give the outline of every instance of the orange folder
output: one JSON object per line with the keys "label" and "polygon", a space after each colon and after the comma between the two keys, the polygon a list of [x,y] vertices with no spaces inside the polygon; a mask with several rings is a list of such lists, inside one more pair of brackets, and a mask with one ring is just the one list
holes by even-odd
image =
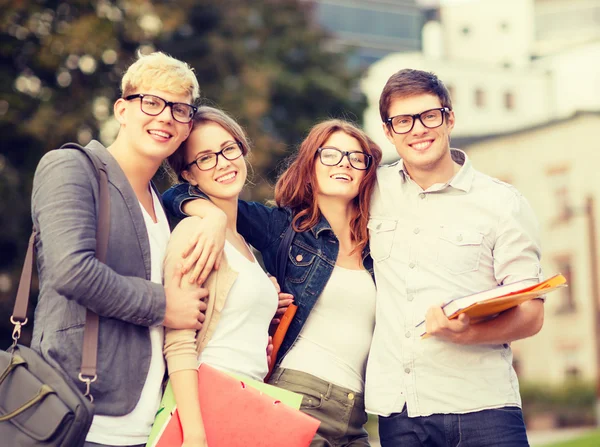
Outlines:
{"label": "orange folder", "polygon": [[[203,363],[199,369],[199,392],[202,417],[205,429],[208,447],[307,447],[311,442],[321,422],[289,407],[234,378]],[[180,447],[183,441],[182,429],[177,410],[171,418],[155,447]]]}

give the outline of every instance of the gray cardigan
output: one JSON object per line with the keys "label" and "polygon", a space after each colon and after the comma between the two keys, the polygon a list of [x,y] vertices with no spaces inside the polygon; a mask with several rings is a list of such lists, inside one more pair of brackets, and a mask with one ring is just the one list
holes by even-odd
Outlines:
{"label": "gray cardigan", "polygon": [[118,416],[131,412],[137,403],[148,373],[151,355],[149,327],[162,323],[165,311],[165,293],[162,285],[150,282],[151,269],[150,248],[145,224],[139,202],[123,171],[109,152],[96,140],[87,145],[107,167],[110,199],[110,231],[106,266],[95,259],[97,208],[99,185],[94,167],[83,153],[73,149],[52,150],[38,164],[33,183],[32,214],[34,226],[38,232],[35,242],[40,285],[40,292],[35,314],[31,347],[67,376],[84,392],[84,385],[77,379],[80,369],[86,307],[99,314],[98,379],[92,386],[96,414]]}

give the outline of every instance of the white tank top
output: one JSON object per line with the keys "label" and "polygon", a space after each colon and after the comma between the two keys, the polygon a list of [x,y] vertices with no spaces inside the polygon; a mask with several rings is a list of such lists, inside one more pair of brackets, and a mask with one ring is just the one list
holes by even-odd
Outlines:
{"label": "white tank top", "polygon": [[330,278],[312,310],[298,338],[281,363],[282,367],[309,373],[321,379],[357,392],[363,392],[366,364],[375,325],[375,309],[376,289],[370,274],[365,270],[351,270],[336,265]]}
{"label": "white tank top", "polygon": [[242,375],[257,380],[263,380],[268,371],[266,352],[269,326],[278,306],[278,297],[273,284],[254,257],[253,262],[249,260],[239,252],[227,240],[224,250],[228,261],[233,270],[238,271],[238,276],[228,295],[217,326],[213,335],[199,357],[199,363],[205,363],[220,370]]}

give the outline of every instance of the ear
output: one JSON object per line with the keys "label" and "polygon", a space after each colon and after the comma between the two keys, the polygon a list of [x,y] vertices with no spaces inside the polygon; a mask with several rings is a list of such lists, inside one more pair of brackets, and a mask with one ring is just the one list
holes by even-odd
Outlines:
{"label": "ear", "polygon": [[188,128],[187,133],[185,137],[185,139],[187,139],[191,133],[191,132],[193,128],[193,121],[190,121],[188,124]]}
{"label": "ear", "polygon": [[447,120],[446,118],[447,123],[448,133],[450,134],[455,124],[455,116],[454,111],[450,111],[447,115]]}
{"label": "ear", "polygon": [[127,102],[124,98],[119,98],[114,104],[113,108],[113,112],[115,117],[120,124],[123,125],[126,123],[126,118],[125,114],[127,109]]}
{"label": "ear", "polygon": [[187,169],[183,171],[182,170],[181,176],[189,183],[194,186],[198,186],[196,185],[198,184],[194,178]]}
{"label": "ear", "polygon": [[391,130],[391,125],[390,127],[386,122],[382,123],[383,130],[386,137],[390,143],[395,146],[395,144],[393,136]]}

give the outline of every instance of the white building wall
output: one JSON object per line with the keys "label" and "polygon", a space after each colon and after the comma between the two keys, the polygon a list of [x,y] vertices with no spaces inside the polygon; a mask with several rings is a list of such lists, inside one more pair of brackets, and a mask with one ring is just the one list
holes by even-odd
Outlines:
{"label": "white building wall", "polygon": [[[514,349],[520,364],[520,379],[525,380],[539,380],[542,376],[545,381],[558,383],[564,380],[568,369],[576,367],[584,379],[593,380],[596,372],[595,355],[595,341],[589,242],[587,228],[588,220],[583,210],[586,196],[595,196],[597,233],[600,238],[600,177],[597,170],[600,165],[600,141],[590,140],[590,135],[595,135],[600,127],[600,114],[585,114],[564,122],[486,140],[471,145],[466,148],[475,168],[485,173],[510,182],[528,199],[539,219],[542,245],[542,262],[546,276],[558,273],[556,259],[567,255],[572,260],[573,278],[571,286],[575,299],[575,312],[561,314],[560,309],[564,302],[566,291],[554,292],[547,297],[545,308],[545,321],[542,331],[534,337],[514,343]],[[574,217],[562,222],[558,219],[559,207],[555,192],[558,185],[555,177],[550,172],[564,169],[564,182],[567,186],[571,205],[575,211]]]}
{"label": "white building wall", "polygon": [[[453,136],[478,135],[502,132],[507,130],[530,126],[547,121],[554,116],[554,98],[548,91],[553,87],[545,71],[508,70],[503,68],[491,67],[484,69],[478,63],[429,59],[419,53],[391,55],[372,65],[362,85],[363,92],[367,96],[368,106],[364,115],[364,129],[384,149],[384,162],[394,161],[397,157],[394,147],[387,141],[383,132],[379,112],[379,98],[383,87],[391,75],[403,68],[412,68],[435,72],[452,91],[453,108],[457,118]],[[482,91],[484,96],[484,104],[480,107],[476,105],[475,96],[478,89]],[[510,93],[514,97],[514,108],[510,109],[506,107],[505,96]]]}
{"label": "white building wall", "polygon": [[[441,23],[428,24],[424,27],[423,46],[425,53],[400,53],[392,54],[372,65],[363,80],[362,87],[369,103],[364,116],[365,131],[384,149],[384,162],[394,161],[397,157],[395,150],[385,137],[382,130],[378,107],[379,97],[386,82],[392,74],[403,68],[415,68],[434,72],[451,89],[457,122],[453,133],[454,137],[494,134],[526,128],[556,119],[571,116],[576,110],[600,110],[600,40],[571,48],[532,61],[534,34],[534,13],[532,0],[465,0],[440,4]],[[480,89],[485,97],[483,106],[475,103],[475,91]],[[569,3],[553,0],[553,11],[560,6],[569,10]],[[514,108],[506,107],[506,93],[513,94]],[[465,27],[471,27],[466,36],[461,30]],[[576,0],[580,6],[587,0]]]}
{"label": "white building wall", "polygon": [[440,10],[441,21],[444,29],[444,39],[447,45],[447,58],[456,61],[471,61],[487,65],[500,66],[507,64],[512,67],[524,67],[528,64],[534,39],[534,30],[532,26],[534,17],[533,0],[471,0],[443,4]]}

